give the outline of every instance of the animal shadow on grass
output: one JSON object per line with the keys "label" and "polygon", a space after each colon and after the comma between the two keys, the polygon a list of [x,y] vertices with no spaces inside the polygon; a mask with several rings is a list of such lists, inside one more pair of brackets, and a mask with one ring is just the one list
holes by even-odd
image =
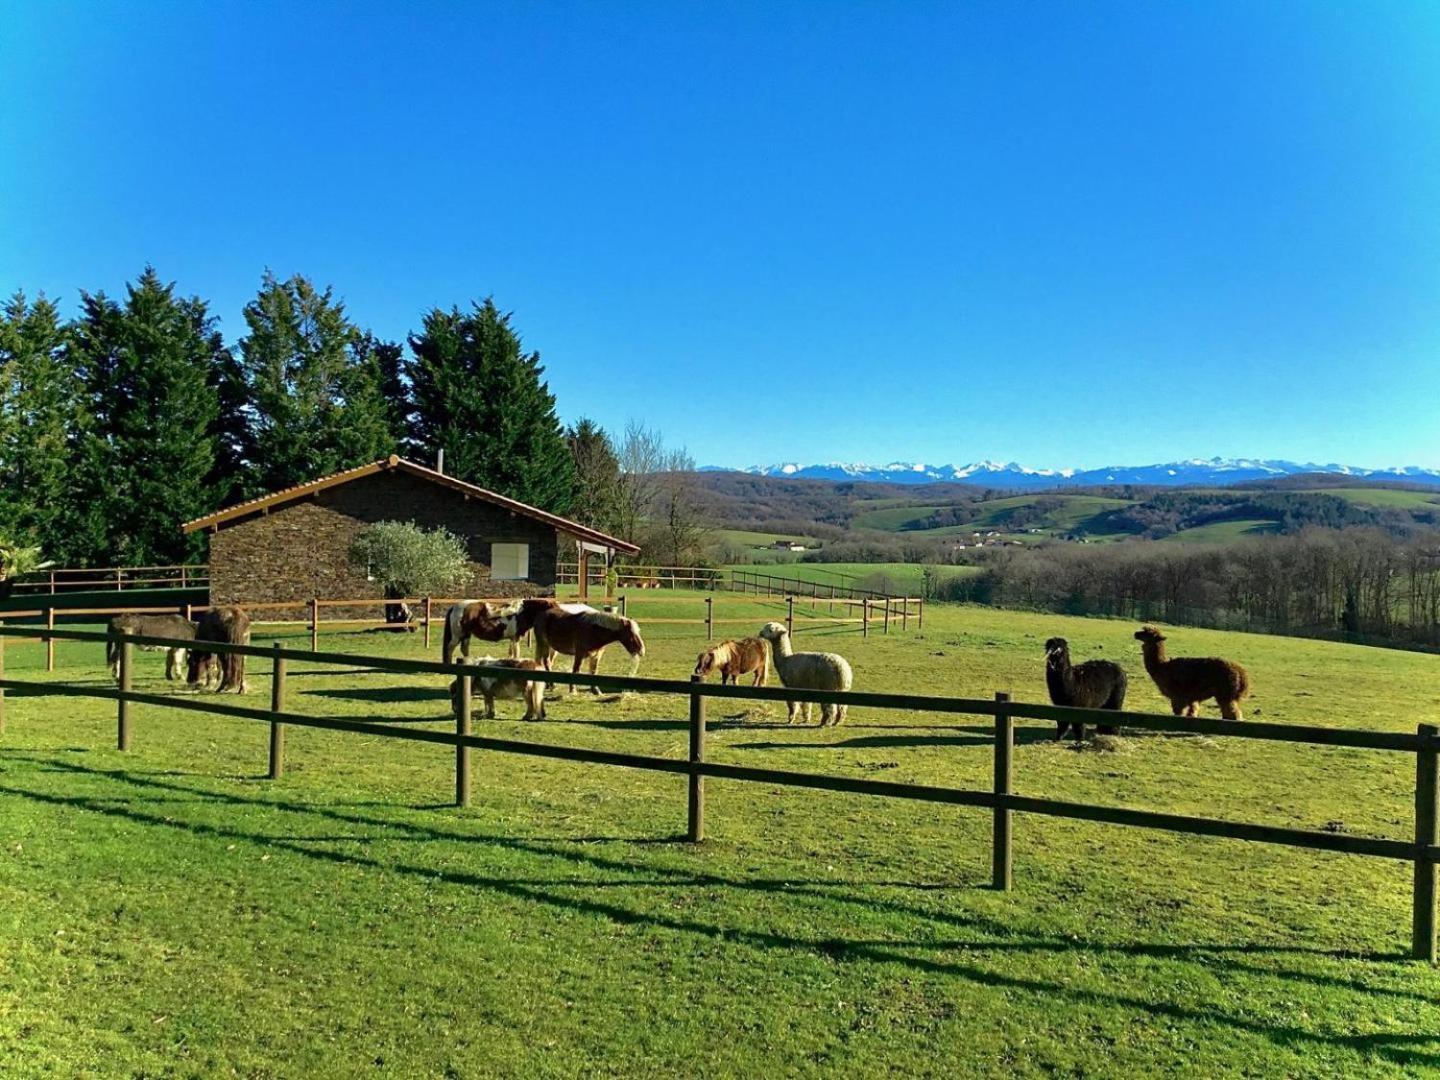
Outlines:
{"label": "animal shadow on grass", "polygon": [[[993,746],[994,738],[991,728],[944,728],[933,734],[877,735],[858,736],[834,741],[754,742],[735,744],[737,748],[756,750],[792,749],[829,749],[901,747],[978,746]],[[1053,733],[1041,729],[1022,728],[1015,731],[1015,744],[1025,745],[1054,741]],[[782,730],[790,725],[773,725]]]}
{"label": "animal shadow on grass", "polygon": [[[372,842],[385,842],[396,830],[422,839],[492,845],[628,876],[617,879],[506,879],[431,865],[381,861],[365,854],[311,847],[318,839],[249,832],[233,825],[202,823],[130,808],[108,796],[63,796],[0,785],[5,795],[84,811],[208,839],[250,841],[335,865],[354,865],[398,875],[501,894],[540,905],[631,925],[646,925],[697,938],[797,954],[819,953],[849,961],[904,966],[919,972],[1005,990],[1091,1004],[1099,1001],[1154,1017],[1252,1034],[1285,1048],[1309,1045],[1369,1054],[1406,1067],[1424,1069],[1440,1068],[1440,1052],[1423,1048],[1440,1043],[1432,1031],[1359,1034],[1332,1030],[1320,1031],[1212,1007],[1202,1008],[1113,991],[1082,988],[1026,970],[1017,974],[964,960],[967,955],[989,951],[1150,957],[1314,985],[1370,996],[1376,994],[1431,1004],[1434,999],[1423,991],[1375,986],[1343,976],[1279,968],[1246,961],[1248,955],[1268,954],[1352,959],[1337,950],[1253,944],[1109,943],[1016,930],[999,919],[968,913],[930,910],[888,898],[853,893],[857,887],[887,884],[871,882],[735,879],[688,868],[651,866],[574,849],[575,838],[560,846],[544,840],[475,834],[276,799],[246,798],[119,770],[96,769],[35,754],[21,754],[49,771],[91,776],[140,788],[180,793],[252,809],[284,811],[383,830]],[[914,940],[797,936],[761,929],[749,929],[677,915],[645,900],[639,910],[599,893],[605,887],[751,890],[813,896],[829,902],[884,909],[931,924],[942,922],[981,936],[956,940]],[[1403,959],[1403,954],[1384,954],[1371,960]],[[914,950],[959,955],[915,956]],[[554,891],[574,887],[583,895]]]}
{"label": "animal shadow on grass", "polygon": [[402,687],[340,688],[328,688],[302,691],[306,696],[379,703],[409,703],[449,699],[449,693],[447,689],[406,686]]}

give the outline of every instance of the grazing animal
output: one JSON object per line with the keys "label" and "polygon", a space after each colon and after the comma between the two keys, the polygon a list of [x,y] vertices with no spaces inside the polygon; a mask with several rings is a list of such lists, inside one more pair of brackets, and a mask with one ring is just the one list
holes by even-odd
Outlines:
{"label": "grazing animal", "polygon": [[737,640],[727,640],[699,654],[694,674],[702,679],[718,667],[722,677],[722,685],[732,682],[738,683],[739,676],[751,673],[755,675],[753,686],[764,686],[768,676],[770,649],[769,642],[762,638],[750,637]]}
{"label": "grazing animal", "polygon": [[[196,624],[180,615],[145,615],[125,614],[113,617],[108,624],[112,634],[122,632],[136,635],[177,639],[194,640],[196,633]],[[186,663],[187,649],[153,645],[137,645],[142,651],[166,651],[166,680],[179,680]],[[106,660],[113,678],[119,680],[120,642],[112,638],[106,644]]]}
{"label": "grazing animal", "polygon": [[[594,676],[603,652],[609,645],[619,643],[631,656],[632,662],[629,674],[633,677],[645,650],[638,623],[632,619],[610,613],[593,611],[569,612],[558,606],[540,611],[534,623],[536,658],[549,671],[555,653],[574,657],[573,673],[579,674],[583,660],[589,659],[589,673]],[[567,688],[567,693],[573,693],[573,684]]]}
{"label": "grazing animal", "polygon": [[468,659],[471,639],[476,638],[488,642],[511,641],[511,657],[518,655],[518,639],[521,635],[515,631],[522,604],[499,605],[484,601],[469,600],[455,603],[447,612],[442,642],[442,662],[451,663],[457,646],[463,657]]}
{"label": "grazing animal", "polygon": [[[784,624],[772,622],[762,627],[757,636],[772,643],[775,669],[785,687],[838,691],[851,690],[853,676],[849,663],[839,654],[814,652],[800,653],[793,652],[789,634]],[[822,704],[820,725],[843,723],[846,715],[846,705]],[[788,722],[793,724],[800,713],[801,701],[788,701]],[[811,702],[804,702],[804,719],[808,724],[811,714]]]}
{"label": "grazing animal", "polygon": [[204,651],[204,643],[213,642],[248,645],[250,641],[250,618],[239,606],[219,606],[204,612],[197,621],[194,647],[190,650],[187,682],[192,686],[204,685],[208,687],[218,665],[219,679],[217,693],[231,690],[243,694],[249,690],[245,680],[245,658],[243,654],[217,654]]}
{"label": "grazing animal", "polygon": [[462,657],[468,658],[471,638],[491,642],[510,641],[510,658],[517,658],[519,654],[519,641],[532,630],[535,621],[541,613],[558,608],[571,613],[595,610],[587,605],[576,603],[563,604],[553,598],[533,597],[506,604],[498,604],[482,601],[459,601],[447,611],[442,646],[442,662],[451,663],[457,646]]}
{"label": "grazing animal", "polygon": [[[1045,642],[1046,664],[1046,680],[1051,701],[1054,705],[1093,709],[1123,710],[1127,687],[1127,676],[1119,664],[1106,660],[1091,660],[1072,667],[1066,639],[1055,637]],[[1073,731],[1076,741],[1084,740],[1084,724],[1060,721],[1057,727],[1056,740],[1060,740],[1069,731]],[[1115,734],[1114,725],[1101,725],[1096,727],[1099,734]]]}
{"label": "grazing animal", "polygon": [[[480,692],[486,705],[481,719],[495,719],[494,700],[525,700],[526,709],[523,720],[545,720],[545,683],[537,681],[495,678],[487,678],[478,672],[472,678],[472,683]],[[542,665],[538,661],[527,659],[498,659],[485,657],[472,662],[480,669],[501,668],[531,671],[541,670]],[[460,707],[460,679],[456,678],[451,687],[452,708],[458,719]]]}
{"label": "grazing animal", "polygon": [[1174,715],[1197,716],[1198,703],[1214,697],[1224,719],[1243,720],[1239,702],[1250,694],[1251,686],[1248,674],[1240,664],[1219,658],[1166,658],[1165,635],[1155,626],[1145,626],[1133,636],[1141,642],[1145,667],[1161,694],[1170,701]]}

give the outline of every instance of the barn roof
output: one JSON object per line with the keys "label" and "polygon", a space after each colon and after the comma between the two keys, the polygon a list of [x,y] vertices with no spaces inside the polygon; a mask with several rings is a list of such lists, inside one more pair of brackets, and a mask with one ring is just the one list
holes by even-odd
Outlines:
{"label": "barn roof", "polygon": [[229,522],[310,496],[324,490],[387,471],[403,473],[450,488],[470,497],[481,499],[548,525],[580,540],[630,554],[639,554],[637,546],[583,525],[399,457],[393,455],[388,458],[336,473],[240,503],[183,524],[182,531],[187,534],[204,529],[217,529]]}

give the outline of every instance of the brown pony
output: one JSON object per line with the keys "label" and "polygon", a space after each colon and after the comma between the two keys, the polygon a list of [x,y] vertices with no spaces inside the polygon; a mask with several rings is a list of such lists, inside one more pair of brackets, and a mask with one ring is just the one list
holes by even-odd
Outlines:
{"label": "brown pony", "polygon": [[745,638],[737,640],[727,640],[699,654],[694,674],[702,679],[718,667],[722,676],[722,685],[731,682],[737,683],[740,675],[754,673],[754,686],[764,686],[768,675],[770,648],[768,642],[760,638]]}
{"label": "brown pony", "polygon": [[204,642],[215,642],[248,645],[250,641],[250,618],[239,606],[223,606],[213,608],[203,613],[196,622],[195,643],[189,654],[187,683],[194,688],[203,684],[207,689],[218,666],[219,681],[217,692],[232,690],[243,695],[248,689],[245,680],[245,655],[231,653],[217,654],[204,651]]}
{"label": "brown pony", "polygon": [[[638,624],[634,620],[614,614],[595,611],[567,611],[560,604],[541,613],[535,621],[536,657],[548,671],[556,652],[574,657],[573,672],[579,674],[583,660],[589,659],[589,674],[596,674],[600,657],[610,644],[620,643],[633,658],[630,673],[633,677],[645,650]],[[574,692],[571,684],[566,692]]]}

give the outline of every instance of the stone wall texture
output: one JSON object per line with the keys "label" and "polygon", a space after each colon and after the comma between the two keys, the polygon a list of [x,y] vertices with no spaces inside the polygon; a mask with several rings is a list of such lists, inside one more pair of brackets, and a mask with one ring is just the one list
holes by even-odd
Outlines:
{"label": "stone wall texture", "polygon": [[[559,543],[566,542],[552,527],[488,502],[407,474],[382,472],[321,491],[311,496],[223,526],[210,536],[210,602],[236,604],[383,597],[383,590],[348,562],[348,551],[357,534],[368,525],[384,520],[411,521],[424,528],[445,527],[467,543],[473,575],[469,584],[458,592],[470,597],[501,597],[554,594]],[[491,581],[491,545],[499,541],[529,544],[529,579],[524,581]]]}

